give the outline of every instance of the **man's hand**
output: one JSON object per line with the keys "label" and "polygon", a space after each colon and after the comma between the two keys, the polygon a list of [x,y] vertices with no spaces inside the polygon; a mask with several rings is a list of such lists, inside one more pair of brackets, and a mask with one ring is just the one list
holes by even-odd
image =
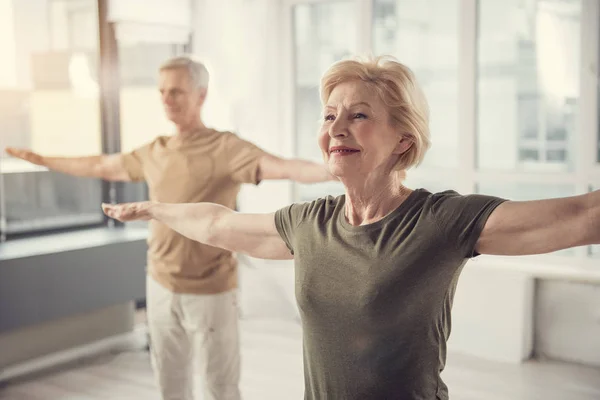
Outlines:
{"label": "man's hand", "polygon": [[150,211],[153,202],[145,201],[147,202],[138,202],[118,204],[112,204],[102,203],[102,211],[108,216],[119,221],[124,222],[138,220],[148,220],[152,219]]}
{"label": "man's hand", "polygon": [[110,181],[116,181],[127,182],[132,180],[123,163],[121,154],[117,154],[75,157],[46,157],[28,150],[7,147],[5,152],[13,157],[18,158],[33,164],[43,166],[53,171],[59,172],[74,176],[85,177],[98,178]]}
{"label": "man's hand", "polygon": [[45,166],[44,162],[44,158],[40,155],[29,150],[7,147],[5,152],[12,157],[18,158],[36,165]]}

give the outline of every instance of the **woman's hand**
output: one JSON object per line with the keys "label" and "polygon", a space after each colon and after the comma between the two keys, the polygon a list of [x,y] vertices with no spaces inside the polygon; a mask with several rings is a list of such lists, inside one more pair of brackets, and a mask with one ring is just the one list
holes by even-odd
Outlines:
{"label": "woman's hand", "polygon": [[153,218],[150,211],[152,206],[152,202],[146,201],[144,202],[137,202],[118,204],[110,204],[102,203],[102,211],[108,216],[117,220],[124,222],[139,220],[149,220]]}

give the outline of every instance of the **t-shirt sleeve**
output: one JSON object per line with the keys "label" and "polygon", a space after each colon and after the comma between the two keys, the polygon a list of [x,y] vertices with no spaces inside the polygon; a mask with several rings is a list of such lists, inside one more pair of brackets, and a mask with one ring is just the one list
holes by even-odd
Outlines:
{"label": "t-shirt sleeve", "polygon": [[305,216],[310,203],[296,203],[278,210],[275,213],[275,223],[277,231],[286,244],[291,253],[294,254],[295,248],[296,231]]}
{"label": "t-shirt sleeve", "polygon": [[240,183],[251,183],[256,185],[260,183],[259,176],[259,163],[261,158],[266,154],[264,150],[230,132],[227,137],[226,150],[226,155],[229,168],[229,173],[233,181]]}
{"label": "t-shirt sleeve", "polygon": [[130,152],[121,154],[122,164],[129,177],[132,181],[137,182],[145,181],[144,168],[144,164],[147,160],[149,156],[152,143],[149,143]]}
{"label": "t-shirt sleeve", "polygon": [[476,244],[482,232],[486,222],[496,207],[506,201],[506,199],[490,196],[476,194],[468,195],[461,195],[455,192],[446,192],[434,195],[434,201],[432,208],[434,218],[439,228],[448,241],[466,258],[471,258],[479,255],[475,250]]}

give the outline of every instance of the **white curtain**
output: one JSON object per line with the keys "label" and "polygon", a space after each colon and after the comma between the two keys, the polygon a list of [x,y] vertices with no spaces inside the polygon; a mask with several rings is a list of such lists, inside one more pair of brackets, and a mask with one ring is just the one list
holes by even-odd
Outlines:
{"label": "white curtain", "polygon": [[[200,0],[196,5],[193,22],[194,36],[194,53],[206,63],[211,76],[203,118],[206,123],[218,129],[231,129],[244,138],[275,154],[285,156],[283,147],[289,132],[282,132],[282,103],[288,100],[281,91],[282,74],[284,70],[279,53],[279,46],[288,44],[279,42],[283,32],[280,25],[281,14],[278,0]],[[240,282],[241,293],[240,302],[243,318],[279,318],[287,316],[292,319],[298,318],[294,295],[294,271],[290,263],[275,262],[241,257]],[[291,203],[291,187],[288,181],[265,181],[258,187],[243,184],[238,200],[239,210],[243,212],[272,212]],[[269,289],[259,293],[256,288]]]}
{"label": "white curtain", "polygon": [[210,75],[209,91],[203,117],[207,123],[221,129],[230,129],[270,151],[279,152],[283,139],[279,131],[282,111],[280,105],[281,100],[280,81],[281,65],[278,51],[281,32],[278,22],[280,18],[278,0],[198,0],[193,20],[194,30],[194,51],[207,65]]}
{"label": "white curtain", "polygon": [[109,0],[109,22],[114,22],[117,39],[120,43],[140,43],[147,42],[154,43],[183,44],[187,43],[191,30],[191,22],[193,0]]}

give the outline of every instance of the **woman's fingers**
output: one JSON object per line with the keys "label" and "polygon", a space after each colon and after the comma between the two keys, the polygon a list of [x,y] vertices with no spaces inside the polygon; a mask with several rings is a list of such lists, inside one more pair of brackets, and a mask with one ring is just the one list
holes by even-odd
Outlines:
{"label": "woman's fingers", "polygon": [[102,203],[102,209],[105,214],[110,217],[118,220],[122,222],[143,219],[148,219],[144,211],[143,202],[138,203],[112,204]]}

